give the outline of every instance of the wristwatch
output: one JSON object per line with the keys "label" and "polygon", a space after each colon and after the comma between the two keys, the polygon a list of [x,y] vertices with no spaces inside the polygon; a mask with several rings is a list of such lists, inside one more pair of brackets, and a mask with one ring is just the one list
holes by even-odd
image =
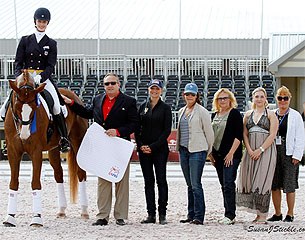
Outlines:
{"label": "wristwatch", "polygon": [[263,147],[259,147],[260,151],[263,153],[265,150]]}

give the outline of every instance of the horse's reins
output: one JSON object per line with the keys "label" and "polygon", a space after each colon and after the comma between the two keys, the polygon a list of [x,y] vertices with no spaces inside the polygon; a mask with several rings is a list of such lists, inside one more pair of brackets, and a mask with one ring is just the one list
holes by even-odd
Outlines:
{"label": "horse's reins", "polygon": [[[18,134],[19,134],[19,131],[17,126],[17,122],[22,125],[30,125],[32,123],[33,119],[34,118],[29,119],[28,121],[24,121],[18,117],[18,116],[13,110],[12,104],[11,103],[11,107],[14,119],[14,123]],[[29,101],[22,101],[19,97],[17,93],[16,95],[16,99],[22,103],[23,104],[29,104],[35,101],[36,99],[34,98],[33,100]],[[28,85],[24,85],[19,88],[21,89],[25,89],[34,90],[34,87]]]}

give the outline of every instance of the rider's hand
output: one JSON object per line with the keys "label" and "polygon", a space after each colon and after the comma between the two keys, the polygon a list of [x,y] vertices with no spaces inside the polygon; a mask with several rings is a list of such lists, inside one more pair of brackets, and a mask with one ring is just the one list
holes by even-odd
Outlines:
{"label": "rider's hand", "polygon": [[36,75],[34,78],[35,83],[39,85],[40,84],[41,76],[42,75]]}

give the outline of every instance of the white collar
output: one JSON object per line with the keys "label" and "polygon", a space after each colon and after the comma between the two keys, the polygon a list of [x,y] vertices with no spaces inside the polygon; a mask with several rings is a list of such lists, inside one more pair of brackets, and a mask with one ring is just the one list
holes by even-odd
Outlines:
{"label": "white collar", "polygon": [[37,42],[38,43],[39,43],[41,39],[45,36],[45,32],[40,32],[36,30],[35,34]]}

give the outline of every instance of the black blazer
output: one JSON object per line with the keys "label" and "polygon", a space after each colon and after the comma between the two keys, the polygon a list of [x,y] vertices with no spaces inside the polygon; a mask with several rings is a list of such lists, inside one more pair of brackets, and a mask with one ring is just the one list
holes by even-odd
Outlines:
{"label": "black blazer", "polygon": [[[234,158],[237,159],[241,159],[242,155],[242,151],[243,129],[243,119],[239,111],[238,110],[233,108],[229,113],[224,133],[218,152],[213,148],[213,152],[212,153],[214,157],[218,156],[215,154],[219,154],[223,157],[225,157],[230,150],[234,141],[235,137],[236,138],[241,142],[234,154]],[[213,120],[216,114],[216,113],[212,113],[212,118]]]}
{"label": "black blazer", "polygon": [[137,144],[138,152],[142,145],[148,145],[153,152],[160,150],[168,150],[168,146],[167,139],[171,132],[172,120],[172,116],[171,107],[160,99],[153,109],[151,109],[149,102],[144,102],[139,108],[138,113],[140,121],[140,127],[136,129],[135,135]]}
{"label": "black blazer", "polygon": [[94,121],[100,125],[105,129],[116,129],[120,132],[120,137],[130,141],[130,136],[135,130],[138,124],[138,120],[136,103],[135,99],[124,94],[120,92],[116,100],[114,105],[109,113],[108,117],[104,120],[102,105],[106,95],[105,94],[100,94],[93,98],[93,103],[89,106],[85,107],[75,102],[71,107],[70,105],[71,110],[78,114],[80,116],[87,119],[94,119]]}
{"label": "black blazer", "polygon": [[42,78],[41,83],[49,79],[51,80],[51,75],[54,71],[55,66],[57,61],[57,42],[46,35],[45,34],[38,44],[34,33],[30,35],[22,37],[18,45],[15,58],[15,75],[16,77],[20,75],[22,69],[45,70],[40,74]]}

